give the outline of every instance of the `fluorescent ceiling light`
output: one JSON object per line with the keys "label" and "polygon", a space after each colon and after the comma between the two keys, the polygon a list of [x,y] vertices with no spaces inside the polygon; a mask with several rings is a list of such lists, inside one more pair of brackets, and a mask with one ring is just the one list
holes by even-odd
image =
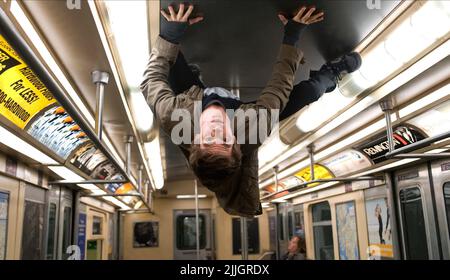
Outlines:
{"label": "fluorescent ceiling light", "polygon": [[[48,66],[47,70],[53,73],[75,104],[78,109],[86,119],[89,124],[93,127],[95,126],[95,121],[92,115],[77,93],[74,89],[46,46],[30,21],[21,8],[17,1],[11,1],[11,12],[37,50],[40,55]],[[118,154],[107,135],[102,136],[105,143],[114,156],[117,162],[123,166],[124,166],[124,162]]]}
{"label": "fluorescent ceiling light", "polygon": [[262,205],[262,208],[269,208],[270,207],[270,203],[268,202],[264,202],[260,205]]}
{"label": "fluorescent ceiling light", "polygon": [[[177,195],[176,198],[179,199],[195,199],[195,195]],[[204,198],[205,198],[208,196],[204,194],[199,194],[198,197],[199,199]]]}
{"label": "fluorescent ceiling light", "polygon": [[129,89],[130,105],[136,127],[139,132],[149,132],[153,126],[153,114],[139,88],[143,78],[143,73],[146,67],[149,55],[148,23],[147,20],[147,5],[146,1],[103,1],[106,7],[113,40],[117,49],[120,59],[120,63]]}
{"label": "fluorescent ceiling light", "polygon": [[98,195],[102,195],[107,194],[104,190],[98,189],[96,190],[91,190],[91,194]]}
{"label": "fluorescent ceiling light", "polygon": [[51,158],[34,147],[18,137],[1,126],[0,127],[0,143],[1,143],[18,152],[23,155],[36,161],[44,165],[52,165],[59,163]]}
{"label": "fluorescent ceiling light", "polygon": [[408,17],[404,17],[395,23],[395,27],[384,32],[379,36],[383,39],[376,42],[361,54],[363,62],[360,69],[350,76],[353,83],[347,81],[344,86],[350,88],[342,90],[347,94],[358,95],[364,90],[383,80],[391,75],[424,51],[438,40],[445,37],[448,33],[450,29],[450,6],[447,1],[434,1],[418,2],[411,9],[417,9]]}
{"label": "fluorescent ceiling light", "polygon": [[56,174],[61,177],[65,180],[72,181],[83,181],[84,179],[80,176],[75,173],[66,167],[62,166],[49,166],[48,168],[54,172]]}
{"label": "fluorescent ceiling light", "polygon": [[148,162],[150,167],[152,178],[154,182],[154,186],[158,189],[162,189],[164,185],[164,178],[162,165],[161,156],[159,137],[155,137],[155,139],[150,142],[148,142],[144,143],[144,147],[148,158]]}
{"label": "fluorescent ceiling light", "polygon": [[130,91],[130,103],[134,118],[137,130],[142,133],[146,133],[150,132],[153,126],[154,118],[153,113],[147,103],[142,93],[137,91]]}
{"label": "fluorescent ceiling light", "polygon": [[144,201],[140,200],[134,205],[133,209],[134,207],[135,210],[140,208],[143,204],[143,202]]}
{"label": "fluorescent ceiling light", "polygon": [[333,92],[325,93],[320,99],[306,107],[300,114],[297,119],[296,125],[302,132],[306,133],[312,131],[318,127],[324,122],[341,110],[346,106],[350,104],[353,98],[344,97],[340,91],[337,87]]}
{"label": "fluorescent ceiling light", "polygon": [[277,156],[277,154],[282,152],[286,150],[289,146],[283,143],[280,139],[278,134],[277,132],[276,137],[270,137],[265,144],[262,145],[258,150],[258,159],[260,164],[262,165],[270,161]]}
{"label": "fluorescent ceiling light", "polygon": [[107,9],[109,22],[111,29],[113,38],[120,55],[120,59],[128,85],[132,89],[139,90],[139,86],[142,81],[142,75],[148,61],[149,51],[147,12],[147,5],[146,1],[114,0],[116,1],[103,1]]}
{"label": "fluorescent ceiling light", "polygon": [[434,102],[450,95],[450,84],[448,84],[444,86],[413,103],[412,103],[405,107],[399,110],[399,114],[400,118],[402,118],[423,108]]}
{"label": "fluorescent ceiling light", "polygon": [[131,208],[117,199],[113,197],[107,196],[101,198],[103,198],[103,199],[111,202],[122,209],[123,210],[130,210]]}
{"label": "fluorescent ceiling light", "polygon": [[92,191],[100,190],[100,188],[93,184],[78,184],[78,186],[84,189]]}

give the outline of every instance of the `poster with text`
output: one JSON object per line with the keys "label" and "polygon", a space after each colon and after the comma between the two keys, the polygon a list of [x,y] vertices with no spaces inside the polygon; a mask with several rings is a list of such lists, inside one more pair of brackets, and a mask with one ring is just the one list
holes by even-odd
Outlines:
{"label": "poster with text", "polygon": [[50,105],[54,104],[56,101],[51,93],[41,81],[16,53],[4,38],[0,34],[0,114],[20,128],[23,129],[33,118],[37,114],[42,110]]}
{"label": "poster with text", "polygon": [[367,221],[369,240],[369,259],[389,259],[393,258],[393,251],[390,209],[387,204],[387,198],[378,198],[376,199],[366,200],[366,211]]}

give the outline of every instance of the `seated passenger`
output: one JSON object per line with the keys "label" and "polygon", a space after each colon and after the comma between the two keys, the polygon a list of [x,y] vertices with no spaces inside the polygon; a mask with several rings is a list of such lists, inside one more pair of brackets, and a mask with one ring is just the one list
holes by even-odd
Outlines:
{"label": "seated passenger", "polygon": [[288,251],[283,255],[281,259],[284,260],[306,260],[306,248],[305,239],[297,235],[294,235],[289,242],[288,247]]}
{"label": "seated passenger", "polygon": [[[201,80],[199,68],[194,65],[189,66],[179,50],[179,43],[188,26],[201,21],[202,17],[188,19],[194,9],[191,4],[185,13],[185,5],[181,3],[178,12],[170,5],[168,13],[160,11],[166,20],[162,20],[161,33],[154,45],[141,87],[142,92],[161,127],[181,149],[196,176],[201,183],[215,193],[221,207],[229,214],[250,217],[263,213],[259,197],[258,178],[258,149],[279,119],[285,119],[307,105],[319,99],[322,94],[333,90],[341,73],[354,71],[362,64],[359,55],[355,53],[344,56],[335,62],[326,64],[318,71],[312,71],[310,79],[293,86],[296,71],[302,57],[298,44],[301,35],[307,26],[323,20],[323,12],[315,13],[315,8],[302,7],[291,20],[279,15],[280,19],[284,25],[284,39],[271,78],[256,102],[244,103],[236,96],[224,88],[206,87]],[[253,117],[239,118],[239,112],[248,113],[254,112]],[[191,119],[187,123],[188,129],[184,129],[186,124],[186,111]],[[261,133],[263,125],[266,129],[265,133]],[[199,123],[199,129],[195,126]]]}

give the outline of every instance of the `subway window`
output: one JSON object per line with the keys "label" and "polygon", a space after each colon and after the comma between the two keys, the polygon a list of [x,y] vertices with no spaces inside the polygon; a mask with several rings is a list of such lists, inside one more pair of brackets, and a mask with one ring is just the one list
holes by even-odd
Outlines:
{"label": "subway window", "polygon": [[443,189],[444,193],[444,197],[446,210],[447,221],[447,224],[450,234],[450,182],[446,182]]}
{"label": "subway window", "polygon": [[330,260],[334,259],[333,244],[332,226],[331,215],[331,211],[330,206],[328,202],[322,202],[312,206],[313,233],[315,254],[315,259],[320,260]]}
{"label": "subway window", "polygon": [[[259,245],[259,229],[258,218],[246,218],[247,230],[247,235],[248,239],[247,243],[248,247],[248,254],[259,254],[260,250]],[[233,253],[234,255],[241,254],[241,225],[240,218],[233,218],[232,221]]]}
{"label": "subway window", "polygon": [[[177,248],[181,250],[196,250],[196,219],[195,215],[182,215],[177,217],[176,224],[176,232]],[[206,233],[205,216],[201,214],[199,216],[199,229],[200,233],[199,236],[200,244],[200,249],[204,249],[206,246]]]}
{"label": "subway window", "polygon": [[279,240],[283,241],[285,239],[284,236],[284,216],[282,214],[278,214],[278,227],[279,237],[278,235]]}
{"label": "subway window", "polygon": [[288,213],[288,236],[289,234],[288,239],[290,240],[293,236],[294,232],[293,217],[293,213],[294,212],[290,211]]}
{"label": "subway window", "polygon": [[0,192],[0,260],[5,260],[6,256],[7,234],[8,215],[9,195],[6,193]]}
{"label": "subway window", "polygon": [[406,259],[428,259],[427,237],[426,232],[423,208],[422,203],[421,190],[417,187],[400,190],[400,198],[402,215],[403,225],[403,233],[405,241]]}
{"label": "subway window", "polygon": [[62,253],[63,259],[66,259],[70,256],[66,253],[66,249],[71,245],[71,233],[72,215],[72,211],[71,207],[66,207],[64,208],[63,219],[64,217],[63,224],[63,239],[62,243],[63,243],[62,249]]}
{"label": "subway window", "polygon": [[50,260],[54,259],[55,240],[56,230],[56,205],[55,203],[51,203],[49,204],[48,225],[48,230],[47,247],[47,251],[46,258]]}
{"label": "subway window", "polygon": [[23,225],[22,242],[22,259],[27,260],[36,260],[41,259],[42,249],[43,236],[44,218],[44,204],[33,201],[26,200],[25,202],[24,221]]}
{"label": "subway window", "polygon": [[93,216],[93,220],[92,233],[94,235],[100,235],[102,234],[102,230],[103,218],[98,216]]}

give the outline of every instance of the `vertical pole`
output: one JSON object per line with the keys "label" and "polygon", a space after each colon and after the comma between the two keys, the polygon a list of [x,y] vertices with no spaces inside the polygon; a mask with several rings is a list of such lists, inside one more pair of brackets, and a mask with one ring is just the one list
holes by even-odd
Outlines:
{"label": "vertical pole", "polygon": [[[275,207],[275,236],[276,246],[275,250],[276,256],[276,260],[279,260],[280,258],[280,252],[279,235],[278,230],[279,232],[279,219],[278,221],[279,213],[279,203],[274,203]],[[275,180],[276,190],[278,193],[278,166],[276,166],[273,168]]]}
{"label": "vertical pole", "polygon": [[278,166],[274,166],[273,169],[274,176],[275,186],[275,192],[278,192],[279,191],[278,187],[279,189],[278,182]]}
{"label": "vertical pole", "polygon": [[96,103],[95,126],[95,130],[100,142],[102,139],[102,135],[103,129],[102,125],[103,121],[104,97],[105,86],[109,83],[109,75],[107,72],[99,71],[93,71],[91,74],[93,83],[96,85]]}
{"label": "vertical pole", "polygon": [[143,182],[142,178],[143,172],[143,165],[140,164],[138,167],[138,192],[142,194],[143,194],[143,190],[142,186]]}
{"label": "vertical pole", "polygon": [[131,145],[133,141],[133,136],[129,135],[126,138],[125,143],[126,161],[125,171],[129,177],[130,175],[131,177]]}
{"label": "vertical pole", "polygon": [[279,204],[277,201],[275,204],[274,202],[275,208],[275,242],[275,250],[276,260],[279,260],[280,258],[280,252],[279,235],[279,228],[280,230],[279,223],[279,219],[278,221],[279,213]]}
{"label": "vertical pole", "polygon": [[200,246],[199,241],[200,243],[199,233],[200,235],[199,228],[199,212],[198,193],[197,180],[194,180],[195,192],[195,208],[196,226],[196,250],[197,260],[201,259],[200,258]]}
{"label": "vertical pole", "polygon": [[309,154],[310,158],[310,179],[311,181],[315,180],[314,165],[315,165],[314,156],[315,145],[311,143],[311,144],[307,146],[307,150]]}
{"label": "vertical pole", "polygon": [[393,108],[393,103],[391,99],[384,99],[379,102],[379,104],[381,108],[385,115],[386,125],[387,135],[387,139],[389,147],[389,152],[393,152],[395,148],[394,140],[393,135],[393,129],[392,124],[391,115]]}
{"label": "vertical pole", "polygon": [[247,223],[247,219],[246,217],[242,217],[240,218],[241,234],[241,252],[242,260],[248,260],[248,240]]}

